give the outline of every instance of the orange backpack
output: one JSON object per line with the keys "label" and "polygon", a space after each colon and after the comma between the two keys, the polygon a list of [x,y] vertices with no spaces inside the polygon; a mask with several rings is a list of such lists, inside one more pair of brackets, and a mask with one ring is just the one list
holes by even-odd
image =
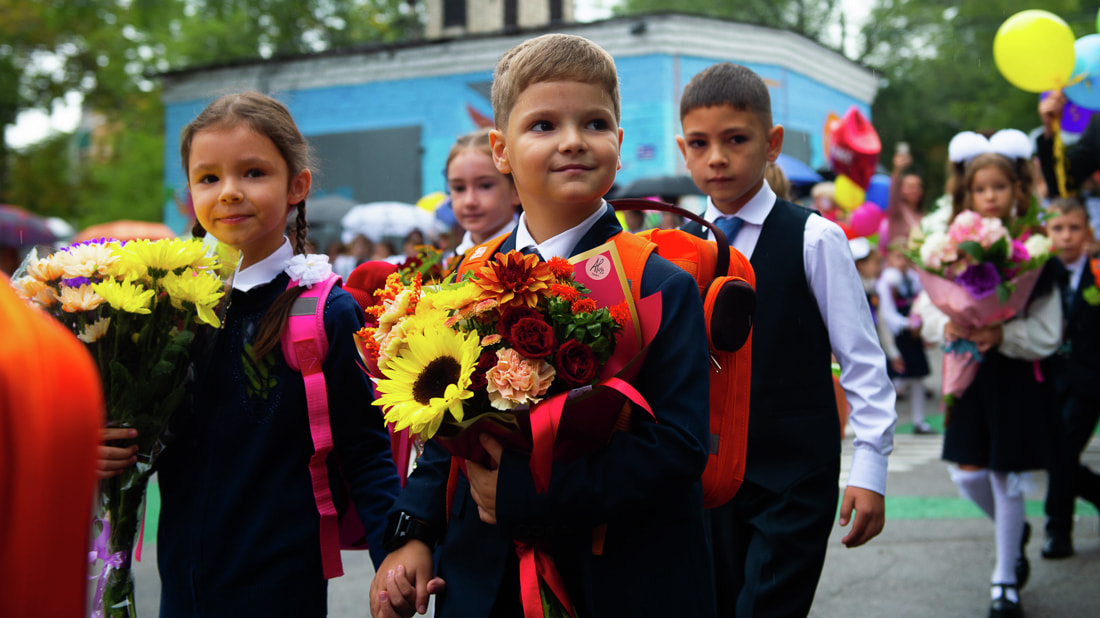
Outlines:
{"label": "orange backpack", "polygon": [[[654,251],[695,278],[703,299],[712,372],[710,378],[710,455],[703,475],[704,507],[712,508],[728,502],[737,492],[744,478],[748,428],[751,355],[751,329],[755,307],[755,274],[747,258],[729,245],[723,232],[702,218],[679,207],[649,200],[623,199],[608,202],[617,210],[651,210],[669,212],[700,223],[714,232],[717,242],[704,240],[681,230],[648,230],[637,235],[623,232],[609,239],[615,243],[634,299],[640,298],[642,273],[647,259]],[[503,234],[468,251],[457,272],[458,277],[478,269],[496,253],[508,234]]]}

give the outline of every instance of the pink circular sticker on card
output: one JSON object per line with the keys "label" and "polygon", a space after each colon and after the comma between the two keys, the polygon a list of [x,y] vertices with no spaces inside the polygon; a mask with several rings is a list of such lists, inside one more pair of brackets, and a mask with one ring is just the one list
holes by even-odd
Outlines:
{"label": "pink circular sticker on card", "polygon": [[612,271],[610,259],[605,255],[598,255],[587,260],[585,267],[587,273],[591,279],[598,281],[607,277]]}

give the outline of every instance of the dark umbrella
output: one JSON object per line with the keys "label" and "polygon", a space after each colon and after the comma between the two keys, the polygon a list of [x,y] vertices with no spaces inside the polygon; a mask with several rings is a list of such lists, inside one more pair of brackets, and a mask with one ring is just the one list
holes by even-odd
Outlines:
{"label": "dark umbrella", "polygon": [[703,195],[702,191],[697,187],[690,176],[682,175],[666,176],[642,178],[632,181],[615,193],[614,198],[638,198],[654,196],[673,198],[678,198],[685,195]]}
{"label": "dark umbrella", "polygon": [[50,230],[45,219],[37,216],[22,208],[4,204],[0,204],[0,246],[13,247],[20,247],[41,244],[49,244],[55,242],[55,236]]}

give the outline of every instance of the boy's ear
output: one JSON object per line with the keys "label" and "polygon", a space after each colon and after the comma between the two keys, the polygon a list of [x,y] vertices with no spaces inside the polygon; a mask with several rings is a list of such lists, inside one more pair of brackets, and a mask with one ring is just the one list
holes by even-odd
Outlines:
{"label": "boy's ear", "polygon": [[771,162],[775,162],[782,149],[784,131],[783,126],[776,124],[768,131],[767,138],[768,144],[767,157],[767,161]]}
{"label": "boy's ear", "polygon": [[617,163],[616,170],[621,170],[622,166],[621,159],[621,150],[624,133],[622,127],[618,127],[618,147],[619,153],[617,157]]}
{"label": "boy's ear", "polygon": [[495,166],[500,173],[505,174],[511,173],[511,168],[508,159],[505,136],[503,132],[494,128],[489,133],[489,142],[493,160]]}
{"label": "boy's ear", "polygon": [[677,135],[675,138],[680,151],[686,161],[686,142],[683,135]]}
{"label": "boy's ear", "polygon": [[288,205],[297,204],[304,200],[308,194],[311,186],[311,173],[309,169],[303,169],[292,179],[288,193]]}

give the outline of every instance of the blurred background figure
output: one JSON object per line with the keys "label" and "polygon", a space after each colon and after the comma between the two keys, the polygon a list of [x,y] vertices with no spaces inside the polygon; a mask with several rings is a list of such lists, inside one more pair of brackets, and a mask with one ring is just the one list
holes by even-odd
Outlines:
{"label": "blurred background figure", "polygon": [[768,162],[765,168],[765,179],[768,183],[770,187],[780,199],[791,200],[791,185],[781,167],[776,162]]}
{"label": "blurred background figure", "polygon": [[899,142],[893,161],[888,206],[886,212],[887,226],[886,239],[908,239],[911,228],[920,226],[921,219],[924,215],[923,211],[924,191],[922,176],[910,168],[913,160],[906,142]]}
{"label": "blurred background figure", "polygon": [[622,215],[626,230],[631,233],[637,233],[646,229],[645,212],[638,210],[628,210],[622,211]]}
{"label": "blurred background figure", "polygon": [[0,340],[0,560],[5,566],[0,582],[0,616],[86,616],[88,553],[95,488],[97,446],[104,415],[104,402],[97,370],[84,345],[49,317],[26,306],[12,291],[8,278],[0,274],[0,318],[4,325],[4,335]]}
{"label": "blurred background figure", "polygon": [[835,184],[831,181],[826,181],[815,184],[811,190],[811,197],[813,201],[812,207],[828,219],[834,221],[839,219],[840,211],[835,201]]}
{"label": "blurred background figure", "polygon": [[489,129],[485,128],[459,137],[453,146],[448,157],[445,170],[454,215],[465,234],[455,248],[455,254],[461,254],[472,247],[507,232],[516,224],[520,200],[510,175],[501,174],[494,165],[488,139]]}

